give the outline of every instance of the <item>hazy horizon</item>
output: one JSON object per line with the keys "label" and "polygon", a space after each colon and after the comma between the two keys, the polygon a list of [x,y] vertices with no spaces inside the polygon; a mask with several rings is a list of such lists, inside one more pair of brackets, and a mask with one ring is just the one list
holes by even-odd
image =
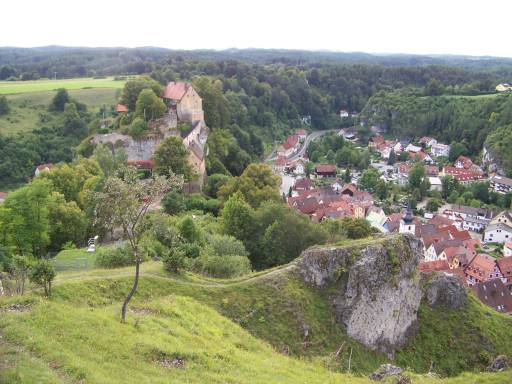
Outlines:
{"label": "hazy horizon", "polygon": [[326,0],[317,0],[314,4],[302,1],[280,1],[263,0],[256,2],[235,3],[224,0],[213,2],[197,0],[193,7],[184,3],[161,3],[151,0],[142,3],[92,0],[79,6],[59,0],[49,3],[29,0],[24,3],[22,15],[16,17],[20,12],[18,4],[11,2],[2,5],[2,14],[14,17],[3,17],[0,26],[0,46],[27,48],[55,46],[100,48],[105,47],[121,47],[125,48],[152,47],[180,50],[273,49],[317,51],[343,53],[366,53],[376,55],[406,54],[411,55],[446,55],[512,57],[512,47],[507,41],[510,32],[507,20],[498,16],[510,14],[512,5],[499,0],[488,0],[484,7],[479,0],[412,2],[406,0],[342,2],[333,3]]}

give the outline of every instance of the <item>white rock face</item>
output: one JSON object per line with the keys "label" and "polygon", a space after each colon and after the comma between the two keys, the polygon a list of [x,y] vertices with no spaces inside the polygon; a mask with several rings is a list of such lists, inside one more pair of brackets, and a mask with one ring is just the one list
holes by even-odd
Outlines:
{"label": "white rock face", "polygon": [[417,269],[422,250],[421,242],[412,236],[404,235],[400,236],[392,236],[358,246],[338,248],[319,248],[306,250],[297,263],[305,282],[318,287],[336,287],[332,296],[333,307],[338,321],[346,328],[348,335],[370,348],[375,349],[392,354],[395,348],[405,345],[410,334],[414,332],[418,310],[422,296],[419,275]]}

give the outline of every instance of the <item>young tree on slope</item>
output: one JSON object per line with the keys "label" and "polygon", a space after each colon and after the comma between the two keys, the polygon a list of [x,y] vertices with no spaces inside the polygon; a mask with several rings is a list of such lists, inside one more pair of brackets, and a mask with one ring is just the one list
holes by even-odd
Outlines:
{"label": "young tree on slope", "polygon": [[172,189],[181,188],[183,181],[182,176],[177,176],[171,173],[169,177],[161,176],[156,176],[148,180],[138,180],[136,167],[126,167],[117,175],[112,176],[107,179],[101,192],[96,192],[94,198],[96,202],[95,215],[95,220],[110,221],[102,225],[122,228],[124,235],[133,251],[135,262],[135,274],[132,288],[123,302],[121,314],[122,321],[125,321],[127,306],[137,289],[139,279],[141,258],[139,250],[139,243],[143,236],[146,222],[146,215],[150,207],[154,203],[166,193]]}

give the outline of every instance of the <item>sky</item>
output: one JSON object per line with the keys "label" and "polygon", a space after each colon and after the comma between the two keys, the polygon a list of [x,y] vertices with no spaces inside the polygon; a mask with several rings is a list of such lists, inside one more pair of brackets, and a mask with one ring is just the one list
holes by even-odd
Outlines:
{"label": "sky", "polygon": [[52,45],[99,47],[121,46],[126,47],[155,46],[176,49],[275,48],[378,53],[447,54],[484,55],[512,57],[511,28],[512,0],[329,0],[238,0],[159,0],[123,0],[66,0],[23,0],[19,1],[5,1],[0,8],[0,46],[30,47]]}

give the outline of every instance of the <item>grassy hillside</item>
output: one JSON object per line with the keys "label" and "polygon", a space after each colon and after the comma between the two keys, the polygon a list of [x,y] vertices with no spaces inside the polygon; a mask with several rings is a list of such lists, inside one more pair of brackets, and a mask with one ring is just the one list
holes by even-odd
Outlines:
{"label": "grassy hillside", "polygon": [[[383,355],[368,351],[349,339],[335,322],[329,308],[328,298],[320,291],[305,287],[289,268],[285,267],[228,282],[200,278],[192,275],[178,276],[165,274],[158,262],[144,263],[140,289],[131,308],[126,325],[118,321],[120,303],[130,284],[131,268],[109,271],[71,272],[59,275],[52,300],[41,299],[35,294],[22,299],[0,299],[0,369],[0,382],[30,383],[33,376],[43,383],[119,383],[171,382],[210,383],[350,383],[369,382],[364,377],[387,358]],[[434,311],[422,306],[420,313],[420,330],[412,346],[398,353],[396,358],[399,365],[425,371],[434,359],[434,371],[441,373],[458,373],[486,354],[479,354],[485,350],[492,356],[498,353],[512,354],[510,332],[512,320],[489,310],[472,298],[465,310],[460,312]],[[413,383],[502,383],[512,380],[511,374],[487,375],[469,374],[440,381],[413,375]],[[346,371],[351,347],[353,351],[352,367],[355,377],[335,372]]]}
{"label": "grassy hillside", "polygon": [[[45,91],[25,93],[21,93],[6,95],[11,109],[10,113],[0,117],[0,134],[12,134],[20,132],[26,132],[44,126],[50,126],[58,121],[62,117],[57,114],[48,112],[48,106],[57,91]],[[70,96],[76,100],[87,105],[89,111],[96,112],[104,105],[109,106],[116,103],[119,89],[115,88],[88,88],[86,89],[74,89],[69,91]],[[111,83],[116,85],[122,82],[116,82],[112,81]],[[0,94],[2,89],[0,84]]]}

